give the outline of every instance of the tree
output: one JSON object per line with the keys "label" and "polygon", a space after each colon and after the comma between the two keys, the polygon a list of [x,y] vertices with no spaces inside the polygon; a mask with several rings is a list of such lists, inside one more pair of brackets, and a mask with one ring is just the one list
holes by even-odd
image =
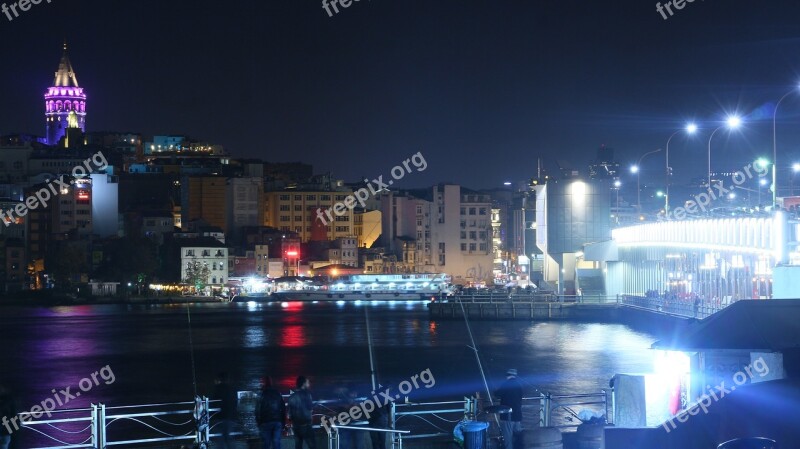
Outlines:
{"label": "tree", "polygon": [[122,282],[136,281],[138,283],[144,283],[155,274],[158,267],[158,262],[155,256],[156,250],[155,244],[151,240],[137,236],[126,236],[112,241],[107,244],[105,250],[105,259],[96,272],[102,276]]}
{"label": "tree", "polygon": [[205,286],[211,273],[207,263],[202,263],[196,260],[187,263],[186,276],[184,280],[187,284],[195,286],[196,290],[202,290]]}
{"label": "tree", "polygon": [[86,254],[83,248],[76,244],[69,242],[63,242],[55,248],[51,249],[45,263],[47,270],[51,272],[59,287],[69,286],[83,274],[88,272],[88,266]]}

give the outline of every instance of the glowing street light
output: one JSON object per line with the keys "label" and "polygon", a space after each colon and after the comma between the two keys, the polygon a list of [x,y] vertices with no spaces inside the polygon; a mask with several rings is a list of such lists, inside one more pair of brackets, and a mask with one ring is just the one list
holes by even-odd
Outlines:
{"label": "glowing street light", "polygon": [[666,184],[665,205],[665,216],[669,217],[669,190],[670,178],[669,151],[669,146],[670,142],[674,136],[684,131],[688,134],[692,135],[696,133],[698,129],[698,127],[695,123],[691,122],[686,125],[684,129],[676,131],[668,138],[666,146],[666,152],[665,157],[666,161],[666,176],[665,180]]}
{"label": "glowing street light", "polygon": [[[800,85],[799,87],[794,88],[782,96],[778,101],[775,106],[773,113],[773,163],[777,164],[777,148],[776,125],[777,112],[780,105],[788,96],[799,91]],[[773,185],[773,210],[776,206],[777,184],[776,175],[776,170],[773,169],[773,177],[772,181]]]}
{"label": "glowing street light", "polygon": [[800,163],[796,163],[792,164],[792,169],[794,173],[800,172]]}
{"label": "glowing street light", "polygon": [[639,169],[638,165],[632,165],[630,169],[631,173],[636,174],[638,174],[639,170]]}
{"label": "glowing street light", "polygon": [[735,115],[732,115],[727,118],[725,125],[720,126],[714,130],[711,134],[709,138],[708,145],[708,187],[711,188],[711,145],[712,139],[716,132],[724,127],[728,127],[730,130],[734,130],[740,127],[742,123],[742,119]]}

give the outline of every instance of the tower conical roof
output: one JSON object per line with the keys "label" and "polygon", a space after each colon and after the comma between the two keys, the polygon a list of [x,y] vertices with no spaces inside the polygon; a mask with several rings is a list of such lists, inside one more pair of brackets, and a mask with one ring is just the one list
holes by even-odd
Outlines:
{"label": "tower conical roof", "polygon": [[67,45],[65,41],[63,48],[63,54],[59,64],[58,70],[55,74],[55,78],[53,86],[58,87],[79,87],[77,80],[67,53]]}

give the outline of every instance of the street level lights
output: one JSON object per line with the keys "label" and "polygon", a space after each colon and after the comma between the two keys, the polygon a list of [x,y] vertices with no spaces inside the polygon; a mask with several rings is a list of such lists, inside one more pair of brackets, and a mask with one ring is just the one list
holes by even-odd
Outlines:
{"label": "street level lights", "polygon": [[631,172],[637,175],[637,213],[641,214],[640,189],[640,166],[643,159],[647,156],[661,151],[661,148],[648,152],[642,155],[638,160],[636,164],[631,167]]}
{"label": "street level lights", "polygon": [[[793,93],[799,92],[797,88],[785,93],[776,104],[774,109],[773,118],[773,164],[777,164],[777,149],[776,126],[776,120],[778,108],[784,99]],[[772,181],[773,197],[772,195],[773,210],[775,209],[776,205],[777,186],[776,179],[776,172],[777,171],[773,170],[773,177]]]}
{"label": "street level lights", "polygon": [[674,136],[684,131],[690,135],[695,134],[698,128],[696,124],[692,123],[688,123],[684,129],[676,131],[668,138],[666,145],[666,152],[665,156],[666,160],[666,180],[665,178],[666,185],[665,189],[666,191],[664,195],[665,199],[665,216],[669,216],[669,192],[670,176],[669,153],[669,148],[670,142]]}
{"label": "street level lights", "polygon": [[[754,162],[759,168],[766,169],[770,165],[770,161],[764,158],[760,158]],[[767,184],[767,180],[763,178],[759,178],[758,197],[758,201],[760,207],[761,205],[761,188]],[[772,164],[772,176],[773,180],[775,179],[776,167],[773,161]],[[773,207],[774,210],[774,204]]]}
{"label": "street level lights", "polygon": [[727,120],[726,119],[726,124],[718,127],[712,132],[709,138],[708,145],[708,187],[711,188],[711,145],[712,139],[716,132],[726,126],[731,130],[738,128],[741,124],[741,119],[737,116],[729,116]]}
{"label": "street level lights", "polygon": [[792,166],[792,174],[790,178],[790,196],[794,196],[794,179],[797,173],[800,172],[800,163],[794,163]]}

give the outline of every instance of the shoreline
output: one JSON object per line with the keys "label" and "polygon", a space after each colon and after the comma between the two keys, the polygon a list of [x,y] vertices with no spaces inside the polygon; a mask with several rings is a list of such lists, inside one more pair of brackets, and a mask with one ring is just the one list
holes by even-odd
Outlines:
{"label": "shoreline", "polygon": [[39,297],[29,298],[22,298],[4,297],[0,298],[0,307],[50,307],[73,306],[98,305],[155,305],[221,303],[218,299],[214,298],[194,296],[185,297],[183,296],[165,297],[161,296],[155,297],[130,297],[126,298],[104,297],[98,297],[95,299],[65,297],[51,297],[43,298]]}

